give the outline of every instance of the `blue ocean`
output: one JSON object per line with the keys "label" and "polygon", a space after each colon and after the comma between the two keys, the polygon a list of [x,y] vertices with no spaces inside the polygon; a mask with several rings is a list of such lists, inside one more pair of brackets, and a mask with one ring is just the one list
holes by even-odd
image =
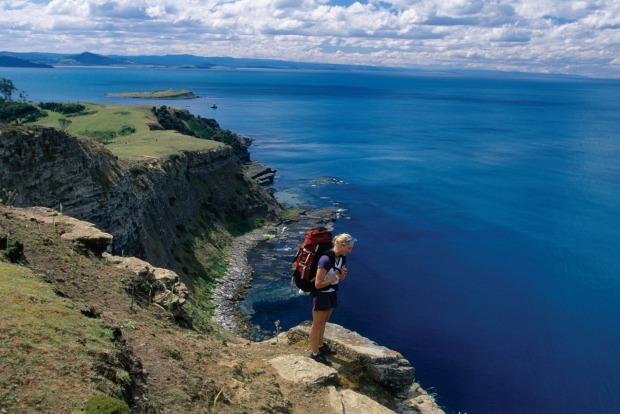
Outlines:
{"label": "blue ocean", "polygon": [[[504,74],[238,70],[57,68],[53,69],[0,69],[0,77],[8,78],[33,101],[137,102],[103,96],[108,92],[189,89],[206,98],[186,101],[146,101],[155,105],[186,106],[193,114],[215,118],[222,127],[255,139],[251,157],[278,170],[275,195],[286,205],[331,205],[343,211],[334,232],[348,232],[359,239],[347,263],[350,276],[342,285],[332,320],[404,355],[416,369],[416,378],[448,413],[617,413],[620,409],[620,85],[620,81]],[[284,330],[311,317],[307,298],[289,296],[287,275],[258,276],[243,306],[260,329],[270,330],[278,319]]]}

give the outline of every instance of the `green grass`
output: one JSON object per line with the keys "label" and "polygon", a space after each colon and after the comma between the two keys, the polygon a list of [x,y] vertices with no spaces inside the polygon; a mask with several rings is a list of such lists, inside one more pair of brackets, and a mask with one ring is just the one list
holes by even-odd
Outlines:
{"label": "green grass", "polygon": [[[0,311],[0,407],[8,412],[25,412],[35,406],[41,407],[40,412],[74,412],[82,408],[86,398],[101,393],[97,387],[111,388],[104,378],[93,378],[93,367],[98,362],[98,356],[116,353],[111,337],[100,321],[86,318],[68,301],[59,297],[50,289],[50,285],[40,281],[26,268],[0,261],[0,296],[3,302]],[[85,377],[94,381],[84,381]]]}
{"label": "green grass", "polygon": [[106,146],[112,153],[122,159],[136,161],[152,158],[162,158],[183,151],[206,151],[216,148],[221,148],[224,144],[218,142],[190,137],[173,131],[151,131],[148,125],[157,121],[151,111],[152,105],[133,105],[81,103],[86,106],[85,115],[70,116],[65,115],[47,110],[49,116],[38,120],[36,124],[50,127],[59,128],[59,118],[67,119],[72,122],[65,130],[78,135],[90,136],[84,131],[111,131],[118,132],[125,126],[132,127],[136,131],[128,135],[117,134]]}

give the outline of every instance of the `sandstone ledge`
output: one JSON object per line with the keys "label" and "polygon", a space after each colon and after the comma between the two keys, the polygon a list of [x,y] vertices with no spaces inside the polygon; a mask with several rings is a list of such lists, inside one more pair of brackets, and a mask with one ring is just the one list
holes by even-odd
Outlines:
{"label": "sandstone ledge", "polygon": [[[316,362],[309,357],[291,353],[300,345],[306,348],[311,323],[307,321],[266,342],[279,345],[282,355],[268,361],[281,377],[288,381],[306,386],[319,385],[329,385],[329,404],[334,413],[402,413],[445,414],[433,398],[419,384],[414,382],[414,370],[410,363],[397,352],[377,344],[339,325],[328,323],[325,336],[331,347],[337,350],[338,354],[332,357],[334,365],[329,367]],[[358,381],[347,377],[354,370],[362,386],[351,386]],[[357,392],[368,385],[375,392]],[[383,392],[372,386],[373,382],[384,388]]]}
{"label": "sandstone ledge", "polygon": [[68,216],[49,208],[41,207],[31,207],[29,208],[12,208],[5,210],[7,214],[24,219],[48,225],[53,226],[58,237],[71,243],[76,251],[83,253],[91,252],[100,257],[107,249],[112,242],[113,236],[98,229],[94,224]]}
{"label": "sandstone ledge", "polygon": [[[400,353],[379,345],[353,331],[348,330],[337,324],[328,323],[324,334],[329,341],[330,346],[334,348],[342,355],[353,360],[359,361],[372,379],[398,393],[406,391],[414,381],[414,369],[410,364]],[[311,322],[307,321],[287,331],[289,343],[295,343],[308,338]]]}
{"label": "sandstone ledge", "polygon": [[266,186],[273,183],[277,171],[269,167],[263,165],[256,161],[252,161],[246,165],[250,178],[260,185]]}

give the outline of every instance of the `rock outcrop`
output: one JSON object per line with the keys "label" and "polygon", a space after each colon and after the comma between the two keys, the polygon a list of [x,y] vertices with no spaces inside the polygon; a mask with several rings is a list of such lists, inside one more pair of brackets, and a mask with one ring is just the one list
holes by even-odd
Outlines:
{"label": "rock outcrop", "polygon": [[338,371],[335,369],[322,364],[319,364],[309,358],[294,354],[289,354],[279,356],[270,360],[270,364],[274,367],[280,376],[292,382],[297,382],[309,385],[320,385],[333,384],[338,381]]}
{"label": "rock outcrop", "polygon": [[189,294],[188,289],[176,273],[170,270],[156,267],[135,257],[124,257],[116,256],[106,253],[107,247],[113,242],[113,236],[98,229],[91,223],[73,218],[48,208],[40,207],[33,207],[29,208],[14,208],[5,210],[5,214],[32,222],[53,227],[57,233],[57,237],[70,243],[75,251],[83,255],[95,255],[103,258],[120,268],[129,270],[136,275],[127,288],[133,296],[143,295],[146,302],[159,306],[170,312],[178,319],[184,319],[183,307]]}
{"label": "rock outcrop", "polygon": [[[365,370],[370,378],[397,393],[401,393],[409,389],[414,381],[414,369],[409,362],[400,353],[379,345],[355,332],[348,330],[337,324],[328,323],[324,334],[329,340],[330,346],[337,350],[339,354],[359,362]],[[294,343],[308,339],[311,322],[307,321],[287,331],[289,343]]]}
{"label": "rock outcrop", "polygon": [[[281,377],[290,382],[307,385],[321,384],[330,386],[329,398],[330,412],[339,413],[405,413],[444,414],[443,410],[438,406],[433,397],[414,381],[414,370],[410,363],[397,352],[393,351],[336,324],[328,323],[325,332],[325,338],[331,347],[337,350],[338,354],[332,357],[333,366],[328,366],[315,362],[311,358],[293,353],[283,353],[269,361]],[[307,345],[310,323],[304,322],[273,339],[266,341],[275,345],[284,344],[295,347]],[[359,387],[344,384],[363,383],[367,391],[363,392]],[[280,345],[280,351],[286,350],[285,345]],[[383,394],[376,389],[384,389]],[[347,377],[351,375],[357,378]]]}
{"label": "rock outcrop", "polygon": [[57,236],[61,239],[70,242],[75,250],[83,254],[88,254],[92,253],[98,256],[102,256],[112,242],[113,236],[98,229],[94,224],[67,216],[52,209],[41,207],[33,207],[25,209],[15,208],[11,209],[6,213],[15,217],[41,224],[45,224],[51,226],[55,229]]}
{"label": "rock outcrop", "polygon": [[387,408],[365,395],[361,394],[350,389],[343,389],[334,385],[339,383],[338,372],[336,369],[317,363],[309,358],[293,354],[289,354],[279,356],[270,360],[270,363],[282,378],[290,382],[301,384],[308,386],[317,385],[329,386],[329,394],[328,403],[323,409],[335,414],[340,413],[362,413],[385,414],[394,413],[394,411]]}
{"label": "rock outcrop", "polygon": [[122,257],[104,254],[104,257],[118,267],[132,271],[136,277],[128,288],[131,289],[139,289],[142,287],[143,293],[147,295],[148,300],[152,303],[170,312],[178,319],[186,319],[190,321],[183,312],[183,307],[189,295],[188,289],[176,273],[170,270],[162,268],[154,267],[147,262],[141,260],[133,257]]}
{"label": "rock outcrop", "polygon": [[277,171],[269,167],[264,166],[259,163],[255,162],[251,162],[247,164],[248,171],[250,178],[256,181],[260,185],[268,185],[273,183]]}

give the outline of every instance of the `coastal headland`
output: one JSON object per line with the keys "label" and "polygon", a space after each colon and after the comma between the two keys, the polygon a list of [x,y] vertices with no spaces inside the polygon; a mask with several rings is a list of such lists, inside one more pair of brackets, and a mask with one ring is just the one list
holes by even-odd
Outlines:
{"label": "coastal headland", "polygon": [[[137,116],[130,107],[89,104],[63,128],[53,128],[64,115],[55,112],[32,125],[0,124],[0,200],[0,288],[4,303],[0,316],[6,323],[0,333],[3,380],[0,408],[20,412],[79,412],[96,398],[107,398],[108,404],[124,404],[136,413],[213,411],[221,413],[256,412],[314,412],[317,401],[335,401],[326,412],[342,412],[343,407],[372,407],[373,412],[442,412],[431,397],[414,382],[413,368],[394,351],[385,350],[402,369],[394,370],[355,350],[360,339],[335,327],[332,339],[342,352],[334,371],[301,378],[284,375],[278,369],[294,360],[318,371],[324,367],[307,359],[307,343],[293,335],[255,344],[222,328],[218,322],[223,308],[217,301],[218,295],[234,306],[248,282],[248,267],[236,266],[231,257],[240,257],[268,231],[278,234],[308,213],[284,209],[258,181],[255,164],[250,175],[249,139],[219,128],[214,120],[199,118],[177,108],[140,109]],[[118,123],[104,122],[112,133],[99,140],[93,131],[104,131],[92,111],[121,117]],[[216,293],[228,281],[236,268],[242,277]],[[377,351],[381,347],[369,341],[364,347]],[[174,144],[187,146],[180,150]]]}

